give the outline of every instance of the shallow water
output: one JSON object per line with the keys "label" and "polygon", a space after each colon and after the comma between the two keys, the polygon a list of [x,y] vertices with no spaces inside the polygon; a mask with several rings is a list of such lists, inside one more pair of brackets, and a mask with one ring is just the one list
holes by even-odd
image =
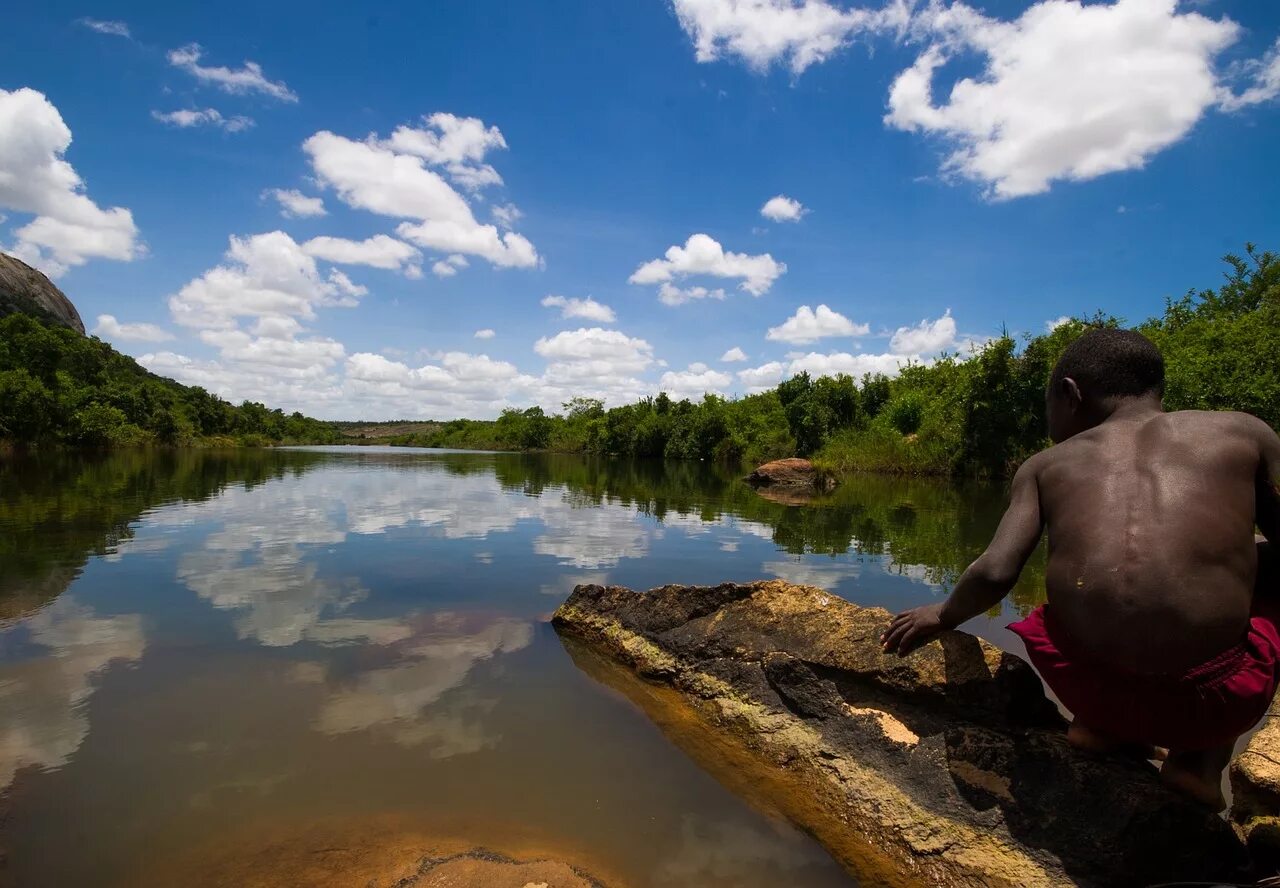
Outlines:
{"label": "shallow water", "polygon": [[[288,860],[292,841],[306,854],[335,853],[333,836],[418,835],[515,854],[558,856],[611,881],[634,886],[836,886],[854,882],[815,842],[770,813],[743,801],[684,754],[625,698],[580,672],[545,620],[577,582],[615,583],[635,587],[777,577],[824,587],[859,603],[896,609],[935,600],[985,543],[999,518],[1002,490],[873,477],[853,479],[821,503],[790,507],[762,499],[723,470],[696,463],[628,463],[570,457],[333,448],[237,452],[127,453],[95,460],[64,457],[0,461],[0,844],[3,880],[21,886],[138,884],[171,873],[213,873],[221,860]],[[1003,622],[1035,603],[1043,561],[1038,554],[1011,603],[967,628],[1007,645]]]}

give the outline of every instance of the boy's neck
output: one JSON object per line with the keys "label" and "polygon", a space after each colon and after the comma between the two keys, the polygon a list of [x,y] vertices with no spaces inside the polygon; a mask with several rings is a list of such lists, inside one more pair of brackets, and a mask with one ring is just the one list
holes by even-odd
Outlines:
{"label": "boy's neck", "polygon": [[1100,422],[1119,420],[1136,419],[1164,412],[1161,397],[1155,394],[1140,396],[1117,398],[1111,400],[1103,405],[1100,411],[1101,417]]}

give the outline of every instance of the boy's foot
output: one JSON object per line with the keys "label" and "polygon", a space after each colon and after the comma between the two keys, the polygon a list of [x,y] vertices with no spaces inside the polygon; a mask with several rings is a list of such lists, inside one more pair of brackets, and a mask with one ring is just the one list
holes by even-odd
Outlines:
{"label": "boy's foot", "polygon": [[1167,763],[1160,773],[1163,781],[1172,788],[1181,793],[1206,806],[1216,814],[1226,810],[1227,804],[1221,789],[1221,774],[1211,781],[1202,776],[1177,768],[1171,768]]}
{"label": "boy's foot", "polygon": [[1124,741],[1093,729],[1083,724],[1079,719],[1075,719],[1070,725],[1067,736],[1068,742],[1079,749],[1100,753],[1119,753],[1150,761],[1164,761],[1167,756],[1167,750],[1153,745],[1140,744]]}
{"label": "boy's foot", "polygon": [[1223,811],[1227,806],[1222,790],[1223,772],[1230,758],[1232,747],[1226,747],[1222,749],[1193,752],[1171,752],[1161,771],[1162,780],[1172,788],[1206,806],[1216,813]]}

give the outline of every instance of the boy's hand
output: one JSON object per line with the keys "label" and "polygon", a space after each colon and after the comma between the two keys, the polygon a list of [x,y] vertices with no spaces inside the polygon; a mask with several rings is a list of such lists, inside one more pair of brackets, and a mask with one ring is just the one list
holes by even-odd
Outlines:
{"label": "boy's hand", "polygon": [[882,646],[885,653],[897,653],[900,657],[904,657],[952,627],[946,624],[941,617],[942,603],[920,607],[900,613],[892,620],[888,629],[881,635]]}

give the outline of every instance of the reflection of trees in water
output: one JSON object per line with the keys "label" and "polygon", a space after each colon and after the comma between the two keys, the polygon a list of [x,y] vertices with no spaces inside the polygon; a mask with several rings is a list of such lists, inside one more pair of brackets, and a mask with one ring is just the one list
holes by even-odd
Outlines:
{"label": "reflection of trees in water", "polygon": [[131,526],[143,512],[167,502],[208,499],[233,484],[250,488],[290,472],[300,473],[323,458],[320,454],[276,451],[131,450],[104,454],[51,453],[0,459],[0,619],[23,615],[58,596],[75,579],[88,556],[110,554],[131,537]]}
{"label": "reflection of trees in water", "polygon": [[[506,488],[537,496],[552,486],[566,489],[570,501],[585,505],[618,504],[664,521],[674,514],[713,522],[727,515],[769,527],[773,541],[788,553],[842,555],[850,552],[887,558],[892,570],[945,587],[953,583],[966,566],[985,548],[995,530],[1007,499],[1003,486],[953,483],[939,480],[860,474],[846,478],[836,491],[805,506],[785,505],[762,498],[740,480],[742,472],[695,461],[621,460],[548,454],[498,456],[492,464],[499,480]],[[1012,596],[1021,609],[1043,600],[1044,547],[1034,556]],[[473,464],[460,471],[485,470]]]}
{"label": "reflection of trees in water", "polygon": [[[211,499],[232,484],[249,489],[287,474],[301,475],[321,465],[361,463],[459,476],[495,476],[504,491],[536,498],[557,489],[564,505],[584,509],[554,529],[569,535],[591,531],[591,508],[608,502],[664,522],[718,521],[728,515],[755,526],[788,553],[841,555],[850,552],[881,557],[888,569],[943,586],[948,586],[991,539],[1005,501],[1003,488],[979,485],[959,486],[942,481],[869,475],[849,477],[835,492],[807,506],[789,506],[762,498],[740,481],[741,471],[695,461],[619,460],[563,454],[433,454],[368,451],[337,456],[319,452],[244,449],[233,451],[126,451],[98,457],[58,453],[0,462],[0,618],[24,613],[57,596],[75,578],[88,555],[113,552],[131,537],[130,525],[145,511],[167,502]],[[1043,598],[1043,550],[1038,551],[1013,596],[1024,607]],[[459,501],[452,520],[465,520],[468,504]]]}

